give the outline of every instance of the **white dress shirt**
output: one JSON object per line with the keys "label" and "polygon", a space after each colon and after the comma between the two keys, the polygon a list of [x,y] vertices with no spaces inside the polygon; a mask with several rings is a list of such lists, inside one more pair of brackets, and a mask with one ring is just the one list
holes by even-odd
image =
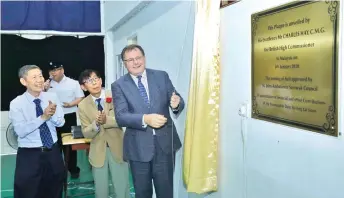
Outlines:
{"label": "white dress shirt", "polygon": [[[40,131],[39,127],[45,122],[46,123],[52,136],[54,144],[57,140],[56,127],[60,127],[64,125],[65,122],[62,107],[57,105],[55,113],[51,118],[45,121],[41,118],[36,116],[36,104],[33,102],[36,98],[26,91],[25,93],[17,97],[11,101],[10,106],[9,115],[9,119],[13,125],[15,132],[18,137],[18,143],[19,147],[26,147],[30,148],[35,147],[41,147],[42,143],[40,135]],[[43,111],[49,104],[49,100],[53,103],[57,104],[59,102],[57,97],[55,93],[51,93],[41,92],[38,98],[41,100],[41,106]]]}
{"label": "white dress shirt", "polygon": [[101,105],[103,108],[104,110],[104,104],[105,94],[105,90],[103,89],[102,88],[101,93],[99,97],[100,98],[97,98],[92,95],[91,96],[93,100],[97,107],[98,103],[96,102],[96,98],[97,99],[101,98]]}
{"label": "white dress shirt", "polygon": [[64,76],[60,82],[57,82],[53,80],[51,80],[50,85],[50,89],[49,87],[48,92],[55,92],[57,95],[61,103],[60,104],[63,108],[64,115],[65,114],[75,113],[77,110],[77,106],[70,107],[66,108],[63,107],[63,102],[65,102],[69,103],[73,101],[77,98],[84,97],[84,93],[81,88],[78,82],[78,81],[75,80],[68,77]]}
{"label": "white dress shirt", "polygon": [[[146,70],[144,70],[144,71],[141,76],[142,76],[141,81],[145,88],[147,93],[148,98],[149,100],[149,91],[147,77]],[[131,74],[130,74],[136,85],[138,88],[138,80],[137,76],[135,76]]]}

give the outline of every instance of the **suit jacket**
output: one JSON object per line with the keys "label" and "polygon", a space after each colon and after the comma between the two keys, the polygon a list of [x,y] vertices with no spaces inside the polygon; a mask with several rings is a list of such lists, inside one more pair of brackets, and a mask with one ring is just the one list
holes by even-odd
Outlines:
{"label": "suit jacket", "polygon": [[[154,143],[153,130],[150,126],[144,127],[142,123],[143,114],[148,114],[155,113],[163,115],[168,119],[165,125],[155,130],[157,140],[162,150],[167,154],[174,152],[181,147],[181,143],[169,111],[170,107],[170,101],[172,94],[175,90],[167,73],[163,71],[148,69],[146,69],[149,93],[150,105],[145,104],[137,86],[131,76],[127,74],[123,76],[111,85],[114,105],[115,107],[115,115],[118,125],[122,127],[126,127],[126,131],[124,137],[124,145],[123,154],[124,160],[128,160],[145,162],[149,162],[154,157]],[[184,107],[184,102],[181,96],[181,100],[177,112],[180,113]],[[180,95],[176,91],[176,95]]]}
{"label": "suit jacket", "polygon": [[[111,103],[104,102],[104,110],[106,114],[107,118],[106,123],[100,126],[99,133],[95,122],[96,116],[98,112],[98,109],[91,95],[89,95],[81,101],[78,106],[79,116],[84,137],[92,140],[90,144],[89,161],[92,166],[97,167],[102,167],[105,161],[107,142],[111,151],[112,155],[117,162],[123,162],[123,133],[122,129],[118,127],[114,115],[114,110],[112,101]],[[111,97],[111,92],[109,91],[105,93],[106,97]]]}

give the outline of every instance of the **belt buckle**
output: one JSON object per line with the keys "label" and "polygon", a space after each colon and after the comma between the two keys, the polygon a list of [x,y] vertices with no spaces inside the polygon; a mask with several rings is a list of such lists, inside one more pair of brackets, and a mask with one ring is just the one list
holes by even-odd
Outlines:
{"label": "belt buckle", "polygon": [[46,147],[41,147],[41,152],[47,152],[53,150]]}

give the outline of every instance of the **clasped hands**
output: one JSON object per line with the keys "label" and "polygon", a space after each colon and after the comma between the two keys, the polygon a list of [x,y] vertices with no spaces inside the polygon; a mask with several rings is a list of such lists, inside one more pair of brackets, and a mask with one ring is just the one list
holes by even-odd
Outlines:
{"label": "clasped hands", "polygon": [[50,117],[54,115],[56,111],[56,107],[57,105],[53,103],[49,100],[49,104],[48,107],[46,107],[42,115],[41,114],[41,118],[44,120],[46,120],[50,119]]}
{"label": "clasped hands", "polygon": [[[144,117],[144,121],[145,123],[153,128],[159,128],[163,126],[167,121],[167,119],[164,115],[156,114],[145,114]],[[170,105],[172,109],[174,109],[178,108],[180,101],[180,97],[173,92],[170,101]]]}
{"label": "clasped hands", "polygon": [[96,117],[96,120],[95,121],[97,126],[98,126],[102,125],[106,123],[106,115],[104,111],[98,111],[98,113]]}

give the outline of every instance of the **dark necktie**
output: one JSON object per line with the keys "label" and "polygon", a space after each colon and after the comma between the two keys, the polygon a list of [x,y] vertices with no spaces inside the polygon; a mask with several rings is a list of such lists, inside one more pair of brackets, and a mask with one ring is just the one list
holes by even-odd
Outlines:
{"label": "dark necktie", "polygon": [[101,104],[101,98],[97,98],[99,99],[96,99],[98,111],[103,111],[103,108]]}
{"label": "dark necktie", "polygon": [[[48,148],[52,148],[53,144],[54,144],[51,133],[45,121],[39,128],[40,132],[40,135],[43,146]],[[40,99],[36,99],[33,101],[36,105],[36,116],[38,117],[42,115],[43,113],[43,111],[41,105],[40,106],[41,101]]]}
{"label": "dark necktie", "polygon": [[142,97],[144,101],[148,106],[150,102],[149,101],[147,93],[145,88],[141,80],[142,76],[137,76],[138,80],[138,87],[140,94]]}

